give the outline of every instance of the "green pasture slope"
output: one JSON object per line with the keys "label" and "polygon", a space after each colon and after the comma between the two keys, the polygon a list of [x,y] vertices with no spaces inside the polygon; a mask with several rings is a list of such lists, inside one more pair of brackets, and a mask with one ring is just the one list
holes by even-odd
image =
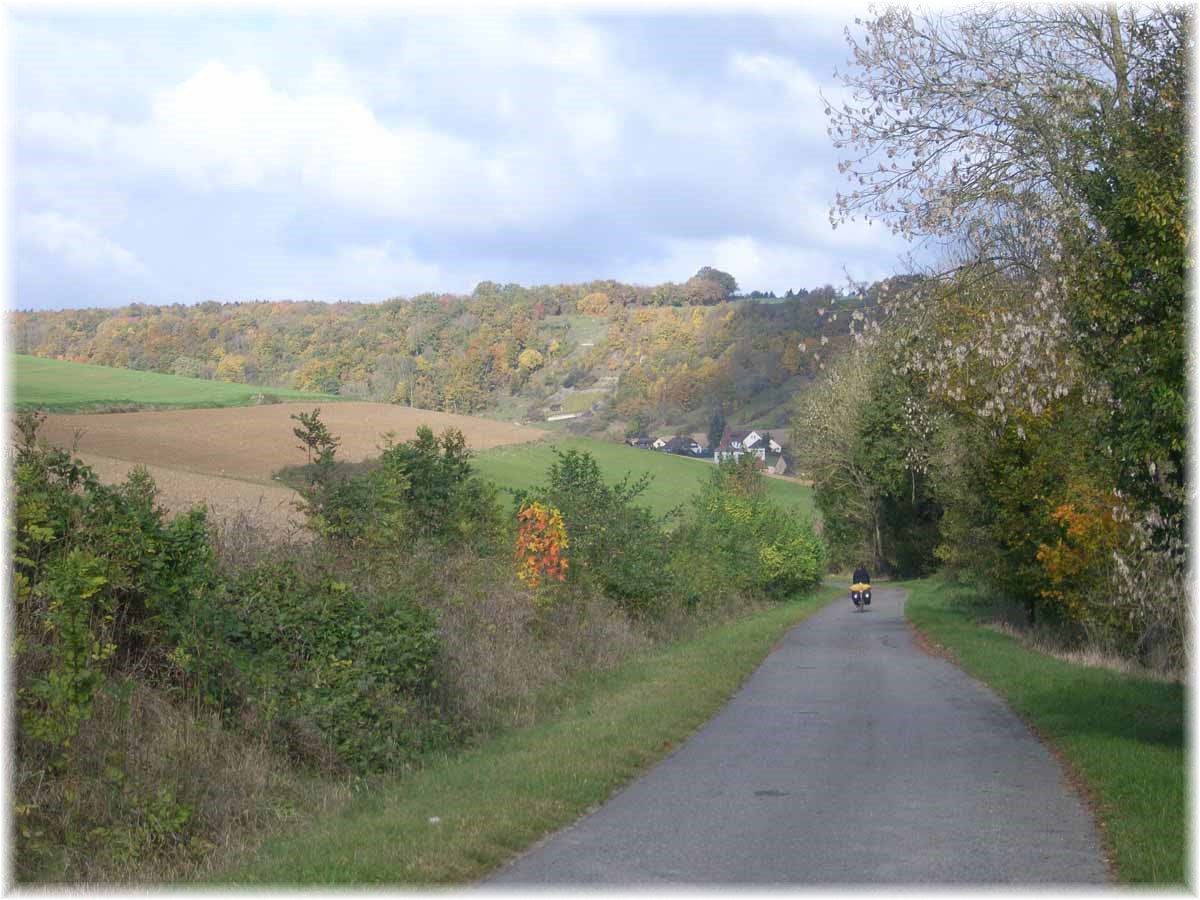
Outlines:
{"label": "green pasture slope", "polygon": [[338,401],[336,396],[175,376],[12,354],[10,374],[13,403],[17,409],[37,407],[56,412],[79,412],[106,409],[224,407],[249,405],[257,394],[270,394],[287,401],[311,400],[325,402]]}
{"label": "green pasture slope", "polygon": [[[647,472],[654,478],[639,501],[660,516],[688,501],[713,469],[713,461],[690,459],[596,439],[562,437],[534,443],[510,446],[479,452],[472,461],[479,472],[502,488],[518,490],[530,488],[545,482],[546,471],[554,460],[553,449],[587,451],[596,459],[608,482],[612,483],[629,473],[635,478]],[[782,506],[793,509],[802,515],[812,514],[812,490],[795,482],[772,478],[766,478],[767,496]]]}

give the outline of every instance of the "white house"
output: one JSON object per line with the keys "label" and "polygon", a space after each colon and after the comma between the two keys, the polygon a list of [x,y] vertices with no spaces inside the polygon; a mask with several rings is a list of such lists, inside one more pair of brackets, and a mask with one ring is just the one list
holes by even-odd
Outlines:
{"label": "white house", "polygon": [[727,427],[718,446],[714,450],[714,463],[719,463],[727,459],[737,460],[743,455],[748,453],[765,462],[767,453],[780,454],[783,450],[782,446],[771,437],[756,430],[742,431],[731,430]]}
{"label": "white house", "polygon": [[744,455],[749,454],[765,461],[766,453],[766,446],[753,446],[760,443],[763,438],[754,431],[734,431],[727,427],[718,446],[714,450],[714,462],[719,464],[723,461],[731,459],[735,461]]}
{"label": "white house", "polygon": [[767,442],[762,445],[773,454],[780,454],[785,450],[779,442],[766,434],[761,434],[756,431],[747,432],[742,444],[748,450],[753,448],[762,442]]}

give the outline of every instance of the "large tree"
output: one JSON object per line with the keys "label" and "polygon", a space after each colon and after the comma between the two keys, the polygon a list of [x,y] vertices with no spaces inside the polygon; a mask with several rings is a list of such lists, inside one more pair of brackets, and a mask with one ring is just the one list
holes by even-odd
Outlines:
{"label": "large tree", "polygon": [[726,272],[704,265],[693,277],[693,278],[714,282],[723,289],[725,298],[732,295],[738,291],[738,284],[734,276]]}
{"label": "large tree", "polygon": [[1143,470],[1143,496],[1163,498],[1145,485],[1153,472],[1170,469],[1180,485],[1185,436],[1183,363],[1187,146],[1186,58],[1191,11],[1179,8],[1071,6],[995,7],[925,14],[891,7],[863,23],[860,36],[847,32],[853,63],[842,76],[845,98],[828,106],[834,144],[848,153],[840,166],[855,185],[830,211],[835,225],[860,215],[885,222],[902,234],[945,242],[943,265],[915,289],[881,297],[881,309],[902,325],[903,366],[926,380],[950,402],[974,395],[974,412],[1002,426],[1016,409],[1038,414],[1071,391],[1112,405],[1114,438],[1127,467]]}
{"label": "large tree", "polygon": [[[1115,513],[1128,539],[1118,551],[1093,552],[1085,567],[1091,575],[1116,567],[1109,585],[1113,609],[1147,635],[1166,626],[1179,640],[1186,550],[1186,334],[1188,91],[1191,9],[1141,6],[987,6],[928,14],[894,7],[873,15],[847,36],[852,56],[839,96],[827,99],[830,130],[852,188],[838,195],[830,215],[835,226],[861,216],[885,223],[899,233],[943,248],[939,261],[916,288],[880,293],[879,316],[855,328],[934,411],[949,421],[947,460],[935,474],[955,534],[984,536],[1011,572],[1016,553],[1027,570],[1026,587],[1061,572],[1070,529]],[[970,456],[948,452],[970,438]]]}
{"label": "large tree", "polygon": [[850,152],[840,166],[854,186],[849,193],[839,195],[832,216],[839,223],[860,214],[883,221],[902,234],[983,241],[991,251],[1007,250],[1012,262],[1028,262],[1054,240],[1043,228],[1085,208],[1078,176],[1091,148],[1079,138],[1081,126],[1099,119],[1113,124],[1123,119],[1157,49],[1139,36],[1146,30],[1183,37],[1179,12],[1142,7],[1080,5],[1028,7],[994,5],[924,14],[904,7],[890,7],[864,23],[861,37],[846,31],[853,62],[843,76],[844,100],[828,104],[834,146]]}
{"label": "large tree", "polygon": [[852,350],[842,355],[828,371],[823,380],[798,398],[794,415],[791,441],[799,470],[813,480],[816,504],[821,511],[825,537],[831,548],[835,563],[848,564],[858,560],[850,558],[869,556],[877,569],[883,557],[882,534],[882,492],[862,453],[858,418],[870,399],[872,372],[867,353]]}

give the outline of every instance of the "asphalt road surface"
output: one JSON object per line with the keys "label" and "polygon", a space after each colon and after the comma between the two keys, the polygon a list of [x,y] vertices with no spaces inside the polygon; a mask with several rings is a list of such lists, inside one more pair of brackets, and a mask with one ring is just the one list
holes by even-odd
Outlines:
{"label": "asphalt road surface", "polygon": [[792,630],[724,710],[671,755],[592,814],[547,839],[488,880],[485,885],[776,885],[1103,884],[1108,876],[1093,823],[1053,757],[992,692],[949,663],[919,650],[903,615],[903,592],[876,586],[871,610],[857,614],[848,600],[831,605]]}

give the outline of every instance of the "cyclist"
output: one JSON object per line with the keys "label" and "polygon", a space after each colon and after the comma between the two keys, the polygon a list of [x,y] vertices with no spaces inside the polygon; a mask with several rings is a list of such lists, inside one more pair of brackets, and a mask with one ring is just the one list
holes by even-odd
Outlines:
{"label": "cyclist", "polygon": [[868,585],[870,584],[870,575],[864,563],[860,562],[853,572],[853,583]]}
{"label": "cyclist", "polygon": [[870,575],[864,563],[860,562],[853,572],[851,591],[851,595],[856,607],[860,610],[870,603]]}

